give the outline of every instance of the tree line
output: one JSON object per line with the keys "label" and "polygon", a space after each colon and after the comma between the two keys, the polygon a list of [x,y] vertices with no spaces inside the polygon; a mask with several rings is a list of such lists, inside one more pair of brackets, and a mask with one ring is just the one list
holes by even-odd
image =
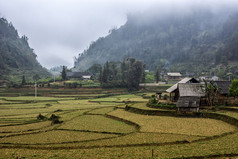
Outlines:
{"label": "tree line", "polygon": [[129,89],[130,90],[138,90],[139,88],[139,84],[140,82],[144,83],[145,81],[145,64],[141,61],[134,58],[128,58],[126,59],[125,59],[121,62],[107,61],[101,68],[101,65],[97,65],[97,64],[94,65],[88,70],[92,70],[92,68],[95,70],[99,70],[99,80],[101,84],[102,87],[124,87]]}

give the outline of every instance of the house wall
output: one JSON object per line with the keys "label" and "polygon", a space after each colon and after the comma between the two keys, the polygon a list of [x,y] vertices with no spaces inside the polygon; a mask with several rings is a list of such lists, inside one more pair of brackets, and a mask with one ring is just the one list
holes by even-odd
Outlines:
{"label": "house wall", "polygon": [[179,93],[178,88],[177,90],[171,93],[170,94],[170,101],[173,102],[177,102],[177,101],[179,97]]}
{"label": "house wall", "polygon": [[180,80],[182,78],[179,76],[165,76],[165,80]]}

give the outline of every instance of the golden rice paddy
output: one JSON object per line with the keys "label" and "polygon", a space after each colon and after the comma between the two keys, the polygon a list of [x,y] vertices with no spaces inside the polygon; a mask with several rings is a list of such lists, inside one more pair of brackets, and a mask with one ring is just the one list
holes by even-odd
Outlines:
{"label": "golden rice paddy", "polygon": [[[42,95],[36,99],[32,96],[18,96],[26,93],[25,89],[14,91],[13,89],[9,90],[0,90],[2,95],[6,92],[7,96],[0,97],[0,158],[153,158],[171,158],[193,157],[196,156],[213,158],[213,156],[238,156],[238,131],[236,127],[220,120],[204,118],[179,117],[171,116],[158,116],[142,115],[128,112],[124,109],[126,105],[145,110],[158,110],[163,111],[163,109],[148,108],[145,103],[149,100],[142,97],[143,94],[126,94],[125,90],[115,89],[91,89],[84,88],[80,89],[43,89],[39,91]],[[37,117],[40,113],[48,119],[52,114],[58,115],[60,123],[52,125],[51,120],[38,120]],[[229,116],[238,119],[238,113],[235,111],[217,111],[215,113]],[[84,97],[90,96],[90,99],[80,99],[79,96]],[[98,97],[108,95],[108,97]]]}

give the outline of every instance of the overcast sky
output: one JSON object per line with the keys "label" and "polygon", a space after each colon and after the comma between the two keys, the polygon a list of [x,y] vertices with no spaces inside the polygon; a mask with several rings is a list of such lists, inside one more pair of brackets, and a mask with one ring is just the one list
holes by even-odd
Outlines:
{"label": "overcast sky", "polygon": [[221,6],[224,4],[237,4],[237,0],[0,0],[0,16],[5,18],[12,23],[19,32],[20,36],[25,35],[29,38],[29,44],[35,51],[38,57],[38,61],[45,67],[49,68],[55,66],[62,65],[66,65],[69,67],[73,67],[73,57],[76,56],[89,46],[90,42],[95,40],[99,37],[107,35],[109,30],[113,27],[119,27],[126,22],[126,13],[143,12],[147,11],[151,8],[179,5],[184,6],[190,5],[189,1],[197,2],[195,5],[219,4]]}

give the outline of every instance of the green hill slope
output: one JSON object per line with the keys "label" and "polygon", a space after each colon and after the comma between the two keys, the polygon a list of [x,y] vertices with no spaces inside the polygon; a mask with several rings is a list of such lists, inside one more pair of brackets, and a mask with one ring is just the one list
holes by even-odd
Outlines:
{"label": "green hill slope", "polygon": [[225,56],[228,61],[238,61],[237,45],[237,40],[238,16],[231,10],[221,10],[214,12],[206,8],[198,8],[185,13],[173,12],[161,15],[157,12],[159,14],[148,14],[129,15],[125,24],[118,29],[113,29],[107,37],[100,38],[91,44],[89,48],[79,55],[75,62],[75,67],[81,69],[86,69],[95,63],[102,64],[108,60],[111,61],[117,61],[127,57],[134,57],[145,62],[147,67],[147,69],[154,70],[158,67],[168,69],[172,71],[189,72],[202,72],[214,67],[222,62]]}
{"label": "green hill slope", "polygon": [[23,75],[29,80],[31,80],[34,75],[37,74],[41,77],[45,77],[50,75],[47,70],[40,65],[36,59],[37,55],[34,52],[32,48],[30,48],[27,41],[29,39],[25,36],[19,37],[18,33],[14,26],[5,19],[1,17],[0,22],[0,80],[7,80],[14,81],[16,82],[21,80]]}

